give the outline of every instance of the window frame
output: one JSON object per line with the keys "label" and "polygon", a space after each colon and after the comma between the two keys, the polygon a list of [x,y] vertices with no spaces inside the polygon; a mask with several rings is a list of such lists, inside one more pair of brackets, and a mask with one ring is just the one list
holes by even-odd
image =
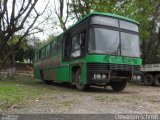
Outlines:
{"label": "window frame", "polygon": [[70,59],[70,54],[71,48],[70,50],[71,42],[69,39],[70,39],[70,32],[68,32],[64,34],[62,40],[62,44],[63,42],[62,47],[62,60],[65,61],[69,61]]}
{"label": "window frame", "polygon": [[51,53],[50,51],[51,55],[55,55],[57,51],[57,39],[56,39],[52,41],[50,45],[51,45],[50,49]]}
{"label": "window frame", "polygon": [[[85,56],[86,50],[85,48],[87,47],[86,43],[87,37],[87,33],[86,35],[87,31],[88,30],[84,29],[82,30],[76,34],[71,37],[71,51],[70,55],[71,59],[73,59],[80,58]],[[79,38],[79,40],[83,42],[81,43],[80,42],[80,47],[76,49],[72,50],[72,40],[75,36],[79,35],[80,40]],[[73,52],[74,52],[79,50],[80,51],[80,55],[75,57],[71,56]],[[82,36],[80,36],[84,33],[85,34],[83,39],[85,40],[81,40],[82,38]],[[82,51],[84,48],[84,53],[82,53]],[[85,46],[81,46],[81,44],[84,43],[83,45]]]}
{"label": "window frame", "polygon": [[50,45],[49,43],[46,47],[46,57],[49,57],[50,55]]}

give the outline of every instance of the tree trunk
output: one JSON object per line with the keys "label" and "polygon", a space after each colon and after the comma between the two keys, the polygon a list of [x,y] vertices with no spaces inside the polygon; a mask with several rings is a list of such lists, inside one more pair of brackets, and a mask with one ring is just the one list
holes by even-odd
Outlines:
{"label": "tree trunk", "polygon": [[15,60],[15,56],[14,52],[15,54],[14,50],[8,59],[7,68],[6,66],[7,71],[6,69],[7,73],[7,77],[10,79],[13,79],[14,78],[16,74],[16,70],[15,63],[16,63]]}

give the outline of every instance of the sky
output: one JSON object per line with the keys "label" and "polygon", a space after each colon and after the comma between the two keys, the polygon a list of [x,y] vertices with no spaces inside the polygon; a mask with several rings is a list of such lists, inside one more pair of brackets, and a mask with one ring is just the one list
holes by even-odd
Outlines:
{"label": "sky", "polygon": [[[62,32],[61,28],[57,26],[54,25],[54,22],[56,25],[56,21],[58,21],[56,14],[54,12],[55,6],[54,8],[53,0],[50,0],[50,1],[47,8],[45,12],[38,20],[38,21],[42,21],[43,19],[43,17],[45,17],[49,14],[51,14],[52,17],[45,23],[45,31],[34,35],[37,37],[41,40],[45,40],[50,36],[48,35],[55,34],[55,35]],[[39,0],[36,6],[36,8],[39,12],[40,11],[43,9],[44,9],[44,5],[46,5],[46,0]],[[48,29],[46,28],[51,28],[49,27],[53,27],[52,29]],[[49,12],[52,11],[52,13]],[[57,2],[56,3],[58,6]]]}
{"label": "sky", "polygon": [[[55,4],[54,5],[54,0],[50,0],[50,2],[47,8],[48,8],[44,14],[40,19],[39,17],[39,21],[42,21],[40,20],[44,18],[42,17],[46,17],[46,14],[47,16],[50,12],[51,11],[52,11],[52,15],[51,15],[52,17],[48,20],[46,26],[45,24],[46,29],[48,27],[49,29],[52,25],[52,29],[45,30],[43,33],[40,33],[34,35],[42,40],[46,40],[49,36],[50,35],[57,35],[63,32],[63,30],[57,25],[55,24],[59,24],[57,16],[54,12],[55,8],[58,9],[59,3],[58,5],[58,0],[55,0]],[[39,0],[36,7],[37,10],[40,11],[43,9],[44,9],[44,5],[45,5],[47,0]],[[73,22],[71,19],[69,22],[68,21],[66,26],[68,27],[72,25],[73,23]],[[66,10],[66,6],[64,10],[64,11]],[[56,8],[55,6],[56,3]]]}
{"label": "sky", "polygon": [[[49,36],[50,35],[57,35],[63,32],[63,30],[57,25],[59,24],[57,16],[54,11],[55,9],[55,4],[57,9],[58,9],[59,3],[58,5],[58,0],[55,0],[55,3],[54,0],[39,0],[38,1],[35,7],[35,8],[38,13],[41,13],[44,9],[48,2],[49,1],[49,3],[46,10],[43,15],[39,17],[35,25],[35,26],[39,24],[40,22],[39,28],[43,29],[45,31],[40,33],[34,35],[34,36],[39,38],[41,40],[46,40]],[[16,2],[16,9],[15,14],[19,13],[18,12],[18,8],[19,10],[22,4],[22,0],[16,0],[17,4]],[[9,13],[11,13],[12,9],[12,4],[13,0],[9,0],[8,3]],[[35,12],[32,12],[32,17],[28,19],[28,23],[30,23],[34,20],[31,18],[36,16]],[[73,21],[69,21],[71,22],[68,22],[67,26],[69,26],[73,24]],[[44,19],[48,17],[49,16],[51,17],[49,18],[45,22],[41,23]],[[24,30],[23,30],[18,33],[18,34],[22,32],[22,34]],[[23,27],[25,28],[29,27],[27,26],[27,25]],[[28,2],[27,0],[26,4]],[[65,9],[66,11],[66,8]]]}

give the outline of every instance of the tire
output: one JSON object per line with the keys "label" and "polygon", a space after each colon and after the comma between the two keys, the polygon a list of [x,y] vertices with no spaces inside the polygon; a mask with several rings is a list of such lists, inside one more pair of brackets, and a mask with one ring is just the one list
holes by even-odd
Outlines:
{"label": "tire", "polygon": [[88,85],[84,85],[82,82],[82,77],[81,70],[82,69],[78,68],[75,75],[75,80],[76,78],[75,82],[76,88],[81,91],[86,90],[87,86]]}
{"label": "tire", "polygon": [[160,74],[157,74],[154,79],[154,86],[155,86],[159,87],[160,85]]}
{"label": "tire", "polygon": [[150,86],[152,86],[154,81],[153,77],[154,76],[150,74],[146,74],[145,76],[144,74],[143,80],[145,85]]}
{"label": "tire", "polygon": [[42,82],[44,82],[43,71],[40,71],[40,78]]}
{"label": "tire", "polygon": [[124,90],[125,86],[126,88],[127,81],[125,80],[121,82],[117,82],[111,81],[111,86],[113,90],[119,92],[123,90]]}
{"label": "tire", "polygon": [[47,84],[52,84],[53,82],[49,80],[44,80],[43,72],[41,70],[41,81]]}
{"label": "tire", "polygon": [[49,80],[44,80],[43,82],[49,85],[53,83],[53,81]]}

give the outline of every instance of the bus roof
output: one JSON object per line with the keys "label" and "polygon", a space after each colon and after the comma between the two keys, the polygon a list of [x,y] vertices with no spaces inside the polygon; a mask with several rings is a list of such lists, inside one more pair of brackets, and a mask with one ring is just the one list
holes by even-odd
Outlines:
{"label": "bus roof", "polygon": [[[82,22],[86,19],[93,15],[98,15],[107,16],[115,18],[118,18],[123,20],[130,21],[131,22],[139,25],[139,22],[136,21],[127,17],[122,16],[115,14],[100,12],[93,12],[91,13],[90,13],[85,16],[73,25],[71,26],[65,31],[59,35],[55,38],[54,39],[55,41],[55,39],[59,38],[59,36],[67,32],[78,25],[78,24]],[[52,39],[51,42],[50,42],[46,45],[42,47],[37,49],[36,52],[46,46],[53,41]]]}
{"label": "bus roof", "polygon": [[[82,22],[89,17],[93,15],[99,15],[112,17],[117,18],[119,18],[123,20],[126,20],[139,25],[139,22],[136,21],[127,17],[122,16],[115,14],[108,13],[100,12],[94,12],[90,13],[85,16],[73,25],[68,28],[64,33],[68,31],[76,26],[80,23]],[[63,33],[62,32],[62,34],[63,34]]]}
{"label": "bus roof", "polygon": [[92,12],[94,13],[90,13],[90,15],[101,15],[113,17],[118,18],[132,22],[136,24],[138,24],[140,23],[136,21],[127,17],[122,16],[115,14],[108,13],[98,12]]}

